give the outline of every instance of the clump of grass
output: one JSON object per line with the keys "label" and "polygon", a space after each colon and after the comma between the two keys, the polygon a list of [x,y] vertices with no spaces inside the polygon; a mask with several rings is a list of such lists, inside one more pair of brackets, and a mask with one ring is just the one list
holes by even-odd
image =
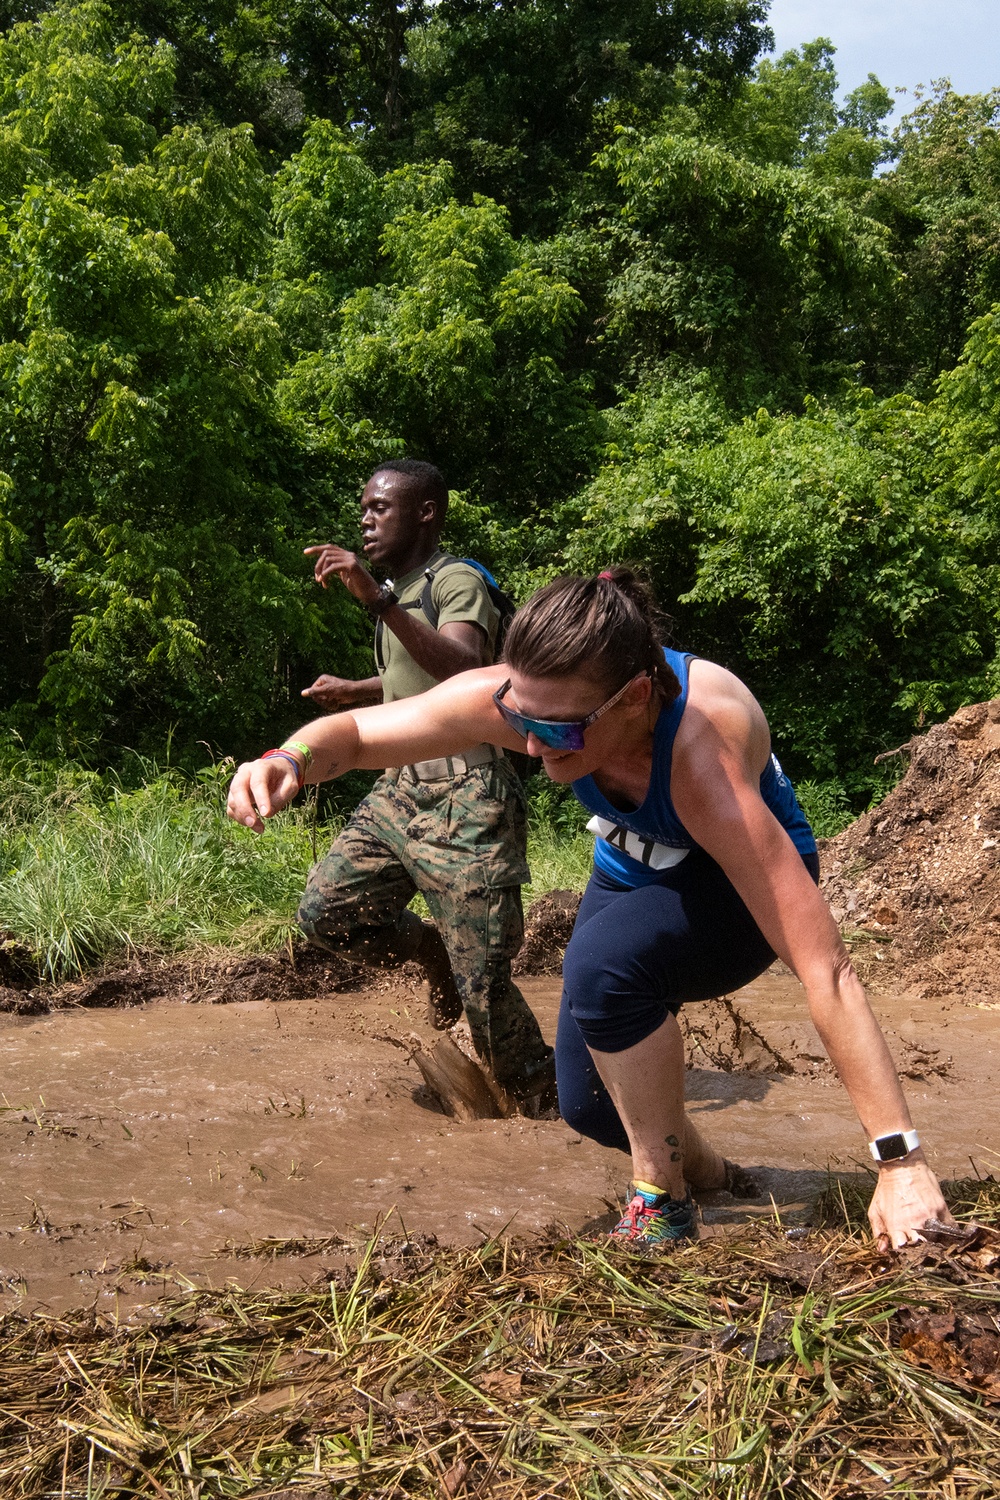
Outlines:
{"label": "clump of grass", "polygon": [[526,905],[545,892],[555,889],[583,890],[588,880],[593,858],[594,838],[586,830],[587,813],[572,795],[570,788],[552,783],[542,773],[529,782],[529,819],[528,852],[531,880],[524,893]]}
{"label": "clump of grass", "polygon": [[909,1359],[898,1341],[900,1309],[979,1316],[997,1308],[995,1277],[888,1260],[845,1230],[819,1232],[791,1246],[777,1226],[756,1226],[650,1261],[637,1261],[602,1244],[559,1240],[535,1247],[494,1240],[473,1251],[424,1251],[413,1243],[370,1241],[351,1269],[308,1291],[194,1293],[160,1305],[137,1326],[111,1326],[87,1313],[5,1320],[0,1355],[0,1492],[9,1497],[190,1497],[321,1495],[396,1497],[565,1497],[712,1496],[714,1500],[761,1500],[775,1496],[951,1495],[963,1500],[992,1497],[1000,1454],[1000,1413],[977,1392]]}
{"label": "clump of grass", "polygon": [[804,780],[796,783],[796,794],[804,812],[816,836],[822,838],[833,838],[851,824],[856,815],[851,807],[846,788],[836,779],[822,781]]}
{"label": "clump of grass", "polygon": [[[827,1183],[817,1198],[813,1211],[814,1221],[829,1228],[843,1229],[851,1232],[866,1231],[868,1226],[867,1211],[877,1179],[876,1171],[867,1167],[848,1176],[831,1173]],[[1000,1228],[1000,1181],[990,1174],[944,1183],[943,1190],[952,1211],[959,1219],[968,1219],[993,1228]],[[973,1162],[974,1169],[978,1172],[978,1166]]]}
{"label": "clump of grass", "polygon": [[261,839],[226,820],[224,790],[232,768],[217,765],[191,779],[171,770],[158,772],[132,791],[113,778],[102,778],[70,769],[10,772],[0,781],[0,812],[4,829],[0,851],[0,908],[4,930],[35,953],[42,974],[53,979],[66,978],[141,948],[170,952],[194,944],[225,943],[265,950],[279,947],[290,932],[296,905],[312,857],[314,805],[308,803],[281,816]]}
{"label": "clump of grass", "polygon": [[[147,765],[137,787],[70,766],[34,765],[23,761],[0,769],[0,936],[10,936],[32,951],[44,977],[60,981],[143,950],[168,953],[205,944],[221,944],[249,952],[275,951],[295,933],[294,915],[310,864],[339,831],[340,818],[318,821],[315,790],[272,821],[260,838],[225,817],[225,793],[233,767],[221,763],[192,776]],[[532,815],[528,853],[533,877],[526,899],[557,886],[580,888],[586,883],[593,840],[563,810],[558,820],[543,797]]]}
{"label": "clump of grass", "polygon": [[535,823],[529,835],[528,854],[532,880],[524,889],[524,898],[526,906],[544,893],[554,889],[583,890],[589,877],[593,859],[594,837],[582,831],[569,837],[548,825]]}

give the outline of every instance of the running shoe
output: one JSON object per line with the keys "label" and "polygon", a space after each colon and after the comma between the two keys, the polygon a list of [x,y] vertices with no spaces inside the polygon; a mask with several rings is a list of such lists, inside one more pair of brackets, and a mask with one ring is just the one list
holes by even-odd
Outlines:
{"label": "running shoe", "polygon": [[694,1206],[689,1192],[683,1200],[672,1200],[667,1193],[654,1193],[633,1184],[629,1188],[630,1200],[623,1216],[610,1235],[611,1242],[639,1253],[653,1253],[670,1248],[678,1242],[698,1240]]}

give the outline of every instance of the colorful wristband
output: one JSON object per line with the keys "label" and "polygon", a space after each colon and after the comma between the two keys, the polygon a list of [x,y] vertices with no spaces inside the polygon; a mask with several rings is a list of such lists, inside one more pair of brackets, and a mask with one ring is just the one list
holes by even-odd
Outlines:
{"label": "colorful wristband", "polygon": [[286,759],[295,769],[298,781],[298,790],[302,789],[304,781],[304,771],[295,756],[280,748],[273,748],[262,754],[260,759],[264,760],[277,757]]}
{"label": "colorful wristband", "polygon": [[282,744],[281,749],[298,751],[303,756],[306,771],[312,763],[313,759],[313,753],[310,747],[304,742],[291,740],[287,740]]}

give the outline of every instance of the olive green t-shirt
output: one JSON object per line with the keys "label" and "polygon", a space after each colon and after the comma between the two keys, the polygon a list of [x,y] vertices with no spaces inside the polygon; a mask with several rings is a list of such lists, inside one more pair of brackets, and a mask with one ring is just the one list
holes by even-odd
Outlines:
{"label": "olive green t-shirt", "polygon": [[[426,584],[425,569],[433,570],[432,599],[438,613],[437,628],[451,622],[467,622],[481,626],[489,644],[484,660],[492,661],[500,615],[490,599],[484,578],[476,569],[458,560],[441,565],[445,554],[438,548],[425,564],[392,583],[401,605],[409,606],[419,619],[431,623],[418,607]],[[387,703],[420,694],[436,684],[436,679],[419,667],[387,625],[381,631],[381,663],[376,652],[376,661],[383,688],[383,701]]]}

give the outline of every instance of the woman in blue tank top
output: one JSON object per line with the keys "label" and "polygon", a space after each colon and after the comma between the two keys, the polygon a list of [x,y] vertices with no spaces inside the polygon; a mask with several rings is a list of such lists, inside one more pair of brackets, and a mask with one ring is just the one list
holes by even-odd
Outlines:
{"label": "woman in blue tank top", "polygon": [[591,579],[564,578],[539,591],[515,616],[505,643],[506,664],[463,673],[412,699],[318,719],[282,748],[239,768],[230,792],[229,815],[256,831],[302,787],[356,768],[375,768],[446,756],[481,740],[541,757],[549,778],[569,784],[592,816],[596,860],[565,957],[563,998],[556,1050],[560,1113],[581,1132],[632,1155],[630,1203],[613,1237],[643,1252],[697,1235],[689,1188],[739,1187],[736,1170],[702,1139],[684,1112],[684,1052],[676,1014],[681,1004],[723,995],[755,978],[779,955],[805,985],[810,1014],[859,1114],[880,1169],[868,1217],[882,1245],[913,1243],[928,1220],[951,1218],[922,1153],[889,1052],[818,886],[816,843],[771,747],[766,717],[745,685],[722,667],[663,648],[652,597],[633,573],[619,567]]}

